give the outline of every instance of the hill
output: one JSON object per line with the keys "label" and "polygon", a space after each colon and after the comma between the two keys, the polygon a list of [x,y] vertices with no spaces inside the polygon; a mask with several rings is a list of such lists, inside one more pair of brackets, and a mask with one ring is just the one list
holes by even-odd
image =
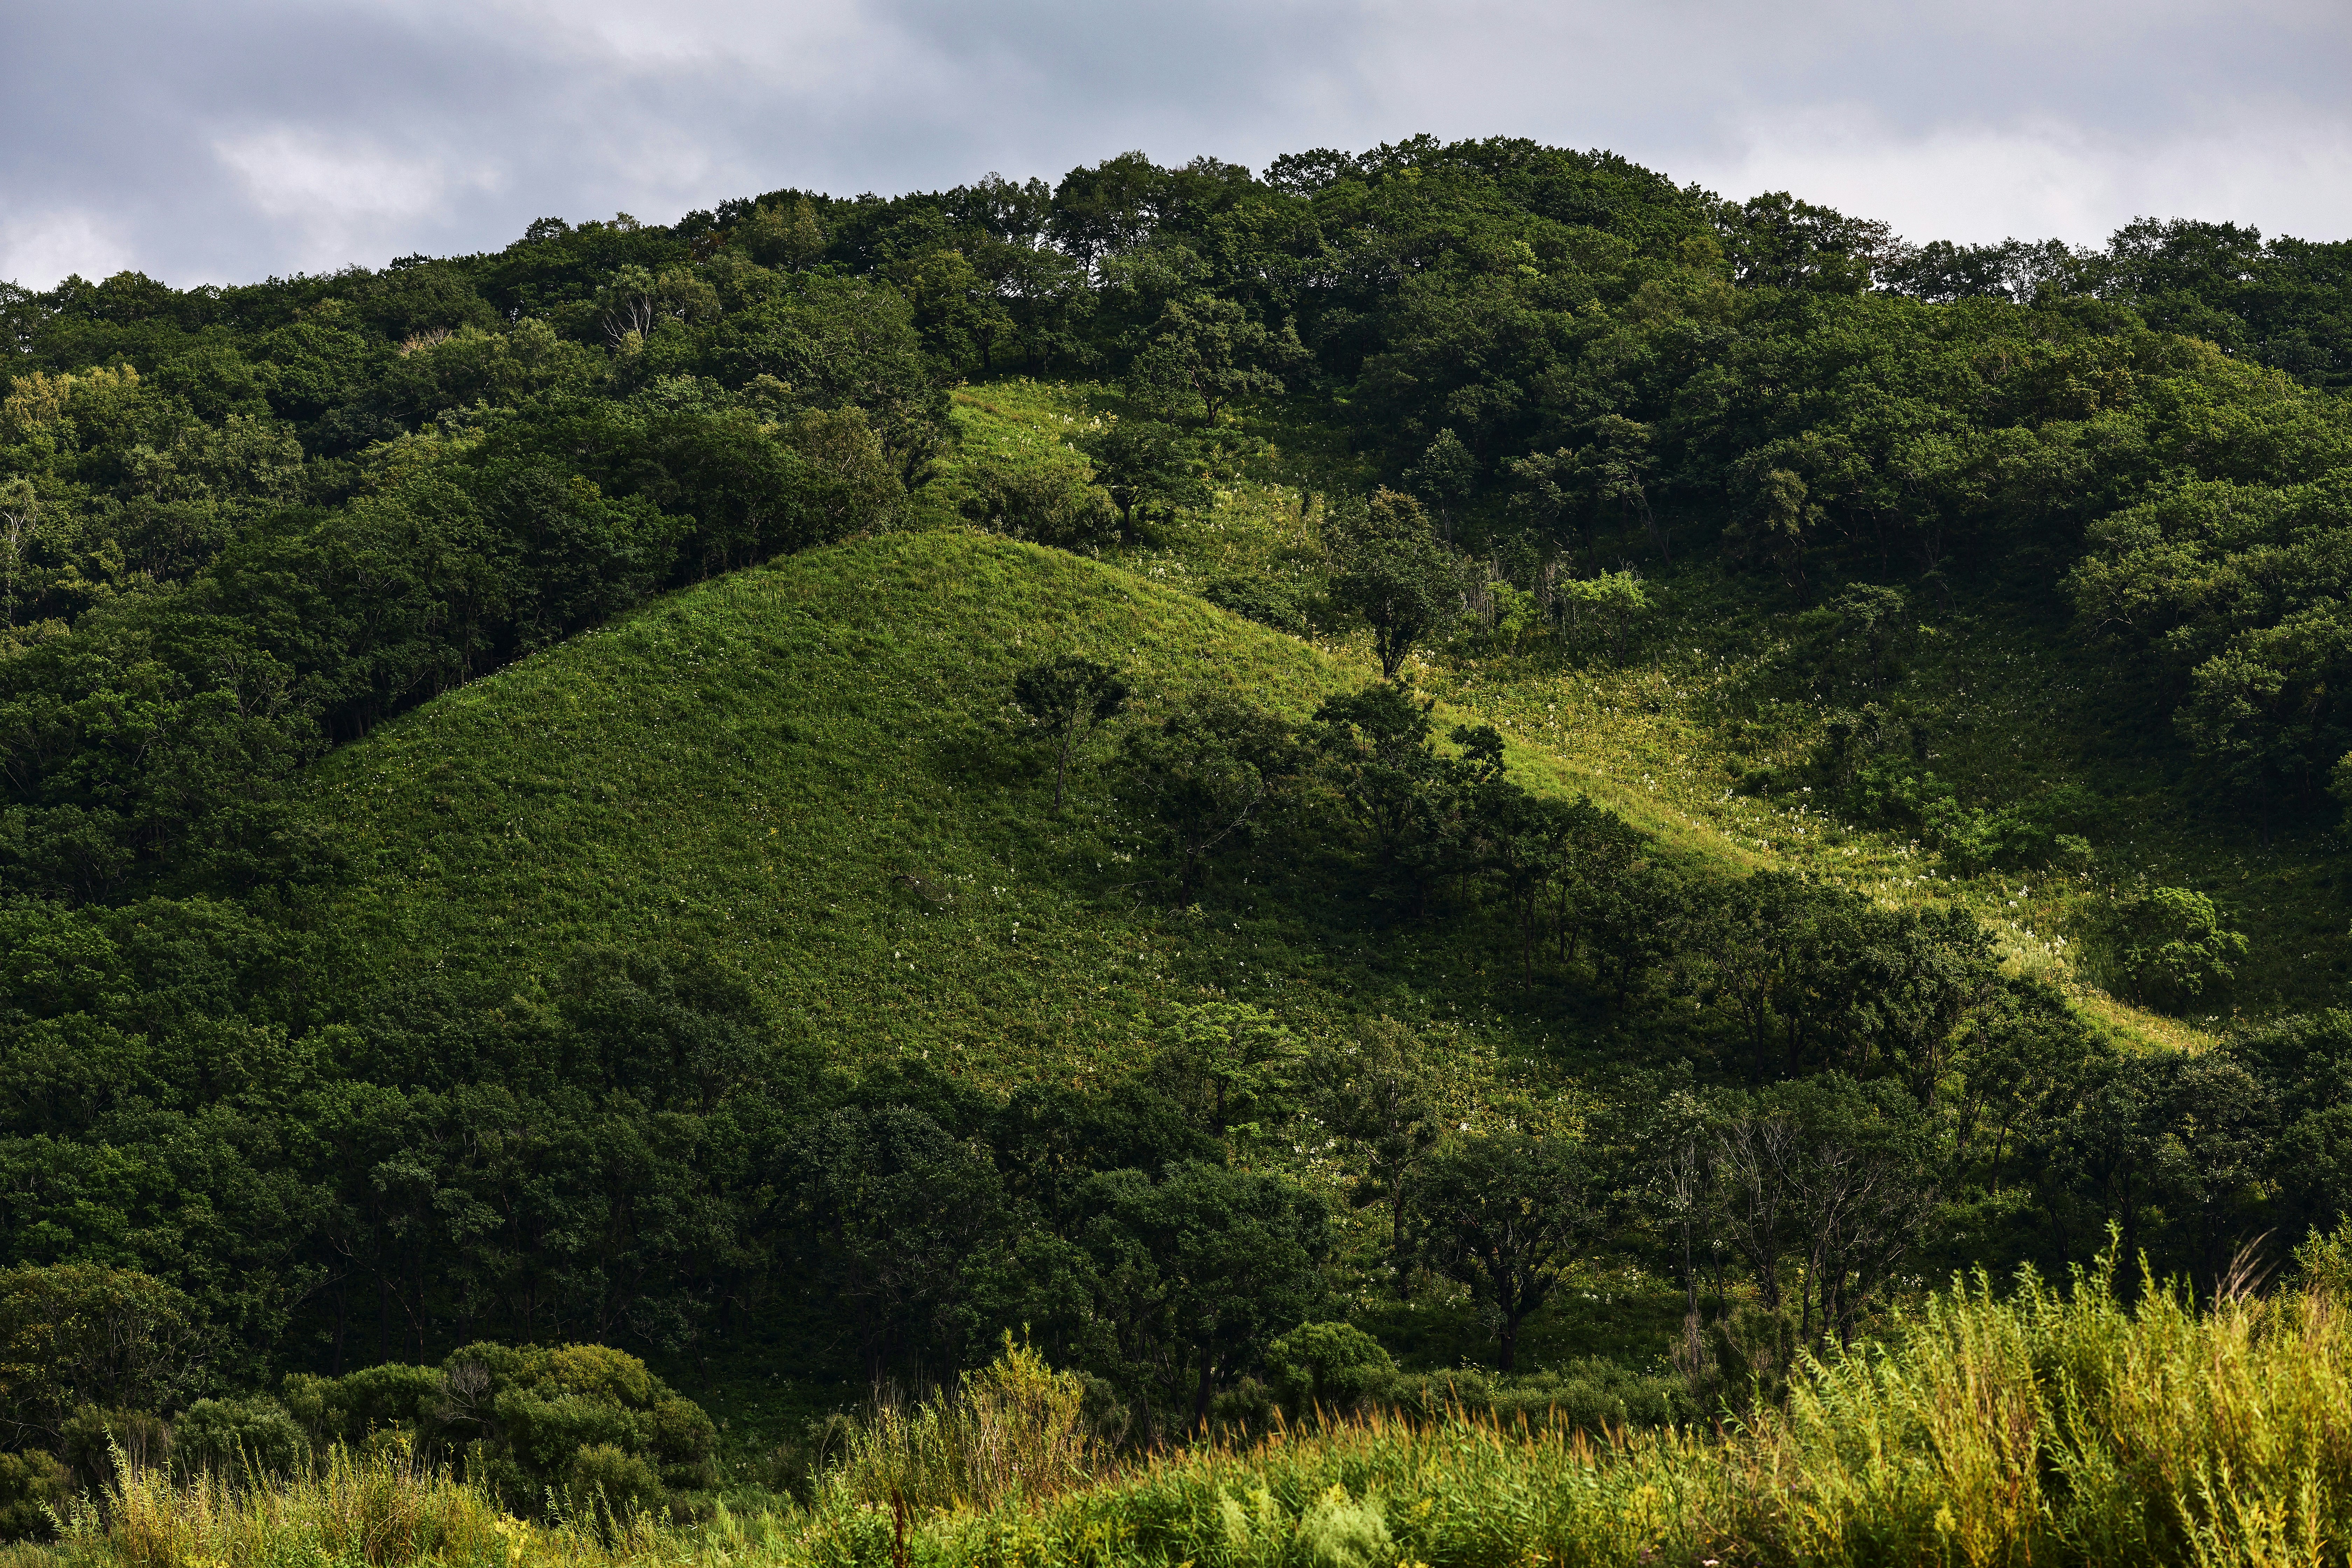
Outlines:
{"label": "hill", "polygon": [[837,1062],[931,1053],[992,1086],[1132,1064],[1139,1021],[1167,1000],[1217,990],[1341,1012],[1351,965],[1284,921],[1224,921],[1165,910],[1085,764],[1071,811],[1055,818],[1039,795],[1036,749],[1008,712],[1014,672],[1055,652],[1119,664],[1152,699],[1205,686],[1242,692],[1300,718],[1352,673],[1299,643],[1114,568],[1030,545],[955,531],[858,541],[730,575],[678,594],[430,705],[326,762],[310,781],[312,809],[352,856],[352,875],[323,915],[349,941],[354,988],[422,970],[499,970],[524,994],[583,945],[718,955]]}
{"label": "hill", "polygon": [[[1667,1419],[1883,1332],[1951,1268],[2067,1270],[2111,1247],[2221,1293],[2342,1217],[2352,1166],[2343,805],[2352,798],[2352,441],[2343,247],[2185,221],[2133,225],[2105,247],[1921,245],[1785,194],[1729,202],[1600,153],[1423,139],[1244,168],[1115,157],[1061,182],[849,199],[778,191],[661,225],[543,220],[501,252],[193,291],[131,276],[0,295],[0,1331],[42,1335],[138,1311],[177,1350],[120,1387],[0,1375],[24,1452],[0,1465],[0,1518],[45,1520],[26,1487],[100,1452],[82,1405],[179,1423],[194,1454],[317,1435],[495,1360],[519,1379],[595,1376],[687,1423],[645,1453],[548,1447],[546,1475],[610,1475],[691,1513],[719,1476],[789,1488],[831,1439],[797,1423],[888,1379],[933,1384],[995,1357],[1009,1329],[1083,1383],[1089,1427],[1123,1453],[1252,1423],[1328,1376],[1406,1413],[1449,1402]],[[1048,658],[1118,713],[1079,746],[1066,805],[1047,766]],[[732,1425],[709,1437],[621,1346]]]}

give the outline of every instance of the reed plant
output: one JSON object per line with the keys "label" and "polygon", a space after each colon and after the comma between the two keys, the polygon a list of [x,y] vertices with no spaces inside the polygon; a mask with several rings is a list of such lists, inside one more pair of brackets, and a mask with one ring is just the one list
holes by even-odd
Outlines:
{"label": "reed plant", "polygon": [[1085,1383],[1075,1374],[1053,1370],[1037,1352],[1006,1334],[1001,1356],[938,1398],[915,1404],[879,1398],[868,1420],[852,1433],[841,1464],[824,1477],[824,1489],[837,1499],[921,1515],[989,1510],[1014,1502],[1035,1503],[1059,1496],[1094,1479],[1108,1466],[1108,1454],[1087,1432],[1084,1413]]}

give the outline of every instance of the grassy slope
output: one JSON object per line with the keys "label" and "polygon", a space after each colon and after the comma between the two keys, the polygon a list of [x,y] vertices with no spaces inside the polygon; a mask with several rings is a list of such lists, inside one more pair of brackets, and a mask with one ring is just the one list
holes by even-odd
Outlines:
{"label": "grassy slope", "polygon": [[[1079,651],[1135,672],[1145,709],[1193,683],[1226,683],[1296,716],[1371,673],[1360,647],[1285,637],[1208,606],[1194,591],[1222,571],[1295,572],[1310,551],[1315,507],[1259,455],[1223,472],[1214,510],[1108,563],[947,529],[854,542],[702,585],[429,705],[320,766],[313,799],[353,858],[331,917],[346,940],[353,990],[433,966],[504,973],[520,996],[583,943],[729,955],[786,1019],[848,1062],[924,1055],[987,1085],[1116,1072],[1140,1059],[1168,1004],[1220,993],[1265,1003],[1303,1031],[1334,1033],[1362,1014],[1387,1011],[1446,1039],[1468,1116],[1498,1060],[1528,1070],[1538,1091],[1571,1097],[1580,1075],[1643,1047],[1570,992],[1528,999],[1487,967],[1476,941],[1433,930],[1379,942],[1296,868],[1286,889],[1224,884],[1187,911],[1159,900],[1087,768],[1065,818],[1046,816],[1038,753],[1003,704],[1013,670],[1046,652]],[[1704,568],[1660,581],[1657,631],[1622,669],[1590,650],[1457,648],[1414,671],[1456,716],[1491,718],[1509,736],[1515,770],[1537,788],[1590,792],[1662,837],[1669,853],[1728,870],[1786,865],[1895,900],[1958,897],[1984,913],[2019,963],[2065,977],[2049,937],[2083,890],[2043,877],[1948,881],[1909,845],[1726,787],[1736,767],[1796,759],[1819,731],[1817,710],[1753,699],[1772,623]],[[1955,628],[1918,678],[1943,698],[1970,693],[1950,743],[1980,776],[2000,753],[2041,777],[2089,776],[2123,795],[2149,874],[2215,887],[2234,853],[2221,830],[2168,806],[2164,783],[2096,755],[2098,694],[2056,690],[2031,630],[1977,621]],[[1670,1333],[1673,1311],[1640,1279],[1597,1277],[1529,1325],[1534,1360],[1599,1352],[1636,1358]],[[1099,401],[1086,390],[1010,383],[962,395],[966,452],[1026,450],[1036,461],[1079,462],[1062,439]],[[1484,1337],[1467,1312],[1389,1310],[1381,1331],[1420,1365],[1478,1357]],[[2242,897],[2236,908],[2267,946],[2332,914],[2309,896],[2277,910]],[[2201,1035],[2077,989],[2084,1005],[2139,1038],[2197,1044]],[[2308,893],[2326,870],[2307,847],[2285,846],[2258,871]],[[1339,1177],[1293,1151],[1266,1151],[1311,1180]],[[1362,1252],[1380,1216],[1344,1214]]]}
{"label": "grassy slope", "polygon": [[1035,781],[1042,758],[1004,706],[1013,671],[1046,653],[1076,651],[1127,666],[1150,691],[1223,683],[1298,713],[1348,676],[1300,644],[1103,565],[1002,540],[943,531],[855,542],[708,584],[437,701],[321,766],[315,798],[355,858],[335,920],[376,974],[408,966],[510,967],[520,985],[588,942],[729,955],[786,1017],[854,1061],[895,1052],[945,1053],[990,1083],[1086,1072],[1128,1061],[1139,1014],[1213,985],[1249,995],[1269,989],[1255,932],[1157,910],[1108,827],[1087,773],[1065,818],[1051,820]]}
{"label": "grassy slope", "polygon": [[[2058,602],[2021,615],[2020,584],[1963,596],[1916,647],[1907,695],[1935,725],[1935,767],[1976,804],[1996,803],[2063,783],[2086,784],[2111,803],[2092,877],[2008,871],[1954,880],[1903,836],[1857,827],[1795,801],[1754,799],[1729,786],[1748,768],[1799,763],[1821,737],[1827,705],[1791,698],[1776,672],[1789,628],[1771,589],[1752,576],[1733,580],[1703,551],[1648,584],[1657,610],[1622,668],[1594,647],[1538,646],[1523,654],[1466,645],[1416,663],[1415,679],[1462,714],[1495,722],[1564,787],[1585,789],[1685,852],[1736,869],[1773,865],[1840,883],[1892,903],[1957,900],[1978,911],[2012,965],[2064,985],[2082,1009],[2128,1040],[2200,1047],[2220,1016],[2174,1020],[2131,1008],[2081,980],[2068,952],[2092,898],[2142,880],[2210,891],[2253,944],[2229,1005],[2251,1014],[2339,1004],[2352,964],[2352,854],[2324,824],[2284,832],[2267,852],[2229,805],[2186,784],[2181,757],[2147,736],[2165,727],[2133,679],[2075,646]],[[1312,522],[1299,489],[1240,477],[1339,470],[1331,432],[1288,417],[1253,422],[1240,435],[1272,447],[1275,459],[1235,463],[1213,512],[1120,560],[1171,584],[1198,587],[1223,571],[1284,576],[1312,553]],[[957,416],[975,449],[1077,462],[1060,438],[1116,402],[1103,388],[1006,381],[961,395]]]}

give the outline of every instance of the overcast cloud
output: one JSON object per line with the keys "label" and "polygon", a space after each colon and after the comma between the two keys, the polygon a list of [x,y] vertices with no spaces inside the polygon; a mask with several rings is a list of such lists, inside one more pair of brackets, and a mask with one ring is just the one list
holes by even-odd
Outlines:
{"label": "overcast cloud", "polygon": [[1165,162],[1205,153],[1260,168],[1276,153],[1325,144],[1355,149],[1426,131],[1445,138],[1507,134],[1616,152],[1731,196],[1778,188],[1889,221],[1913,239],[2054,236],[2093,243],[2137,214],[2231,218],[2314,238],[2352,237],[2352,4],[2340,0],[1981,0],[1967,5],[1829,0],[1402,4],[1389,0],[843,0],[826,5],[719,0],[0,0],[0,277],[33,286],[131,267],[183,285],[500,247],[537,216],[672,217],[727,197],[793,185],[847,194],[946,186],[991,172],[1046,177],[1135,146]]}

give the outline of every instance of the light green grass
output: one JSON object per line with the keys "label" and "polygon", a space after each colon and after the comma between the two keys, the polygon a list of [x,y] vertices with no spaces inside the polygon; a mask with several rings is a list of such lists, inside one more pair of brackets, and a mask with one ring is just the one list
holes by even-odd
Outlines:
{"label": "light green grass", "polygon": [[[1484,928],[1419,930],[1391,941],[1345,900],[1267,894],[1229,874],[1192,906],[1177,909],[1106,799],[1108,740],[1091,749],[1064,817],[1050,816],[1045,758],[1006,700],[1016,668],[1048,653],[1084,652],[1132,672],[1139,722],[1178,690],[1223,685],[1302,720],[1324,696],[1371,678],[1360,658],[1259,627],[1121,567],[965,531],[944,529],[853,542],[705,584],[436,700],[328,760],[310,776],[311,810],[349,857],[349,870],[317,917],[338,952],[331,992],[353,1007],[423,974],[494,976],[509,1008],[535,1009],[570,956],[587,947],[716,957],[743,974],[789,1030],[845,1068],[923,1060],[986,1090],[1045,1080],[1084,1087],[1132,1070],[1148,1057],[1171,1005],[1222,995],[1260,1003],[1308,1038],[1338,1039],[1363,1016],[1388,1013],[1423,1031],[1445,1063],[1454,1114],[1477,1121],[1502,1093],[1510,1114],[1576,1100],[1575,1074],[1607,1058],[1613,1022],[1527,1009],[1508,963],[1493,964]],[[1601,1303],[1643,1298],[1633,1320],[1663,1344],[1657,1283],[1609,1278],[1529,1325],[1531,1353],[1576,1356],[1629,1340],[1625,1314]],[[1413,1362],[1444,1367],[1484,1344],[1471,1305],[1437,1299],[1422,1309]],[[1372,1300],[1385,1218],[1335,1202],[1347,1294]],[[1353,1177],[1320,1142],[1249,1150],[1337,1197]],[[1579,783],[1534,748],[1514,748],[1514,763],[1546,788]],[[713,1407],[757,1426],[766,1404],[755,1392]]]}
{"label": "light green grass", "polygon": [[[1065,817],[1050,818],[1037,783],[1043,758],[1007,704],[1013,672],[1046,654],[1078,652],[1129,668],[1150,706],[1182,688],[1223,685],[1298,715],[1350,675],[1306,647],[1108,566],[1000,539],[942,531],[856,542],[713,581],[439,700],[323,763],[311,781],[313,806],[351,854],[352,871],[326,919],[343,937],[360,984],[422,970],[503,971],[522,995],[583,944],[710,953],[738,967],[790,1023],[850,1062],[927,1052],[994,1084],[1123,1066],[1153,1011],[1215,987],[1255,997],[1319,980],[1271,969],[1265,937],[1235,921],[1166,910],[1109,824],[1089,767]],[[1307,954],[1283,953],[1284,967],[1314,967]]]}

